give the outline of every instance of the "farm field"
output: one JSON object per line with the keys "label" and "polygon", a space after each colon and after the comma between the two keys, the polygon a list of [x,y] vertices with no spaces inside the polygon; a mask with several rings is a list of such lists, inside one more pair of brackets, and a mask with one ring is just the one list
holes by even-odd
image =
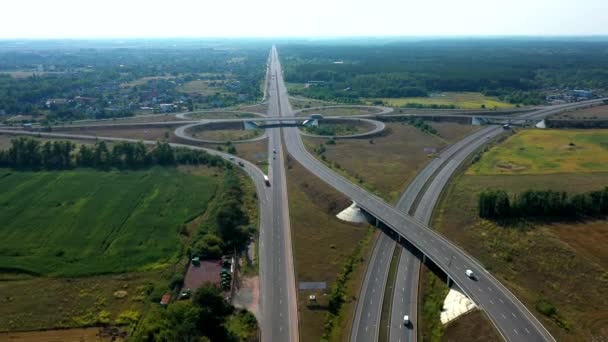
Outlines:
{"label": "farm field", "polygon": [[447,106],[452,105],[459,109],[480,109],[483,105],[487,109],[499,109],[514,108],[515,105],[500,100],[494,97],[487,97],[480,93],[462,92],[444,92],[446,93],[435,94],[428,97],[391,98],[380,98],[364,99],[364,102],[371,105],[375,101],[381,101],[389,106],[396,107],[405,107],[408,103],[413,104],[413,103],[427,106],[435,105],[442,106]]}
{"label": "farm field", "polygon": [[325,150],[324,154],[327,162],[338,165],[340,169],[351,177],[390,202],[396,201],[409,182],[415,177],[417,171],[429,161],[433,154],[424,150],[430,148],[439,151],[477,128],[470,126],[443,122],[441,123],[429,123],[438,131],[439,135],[433,135],[425,133],[410,125],[403,123],[387,123],[385,133],[381,136],[370,139],[360,139],[338,140],[335,145],[328,144],[326,139],[303,137],[306,147],[312,152],[323,142]]}
{"label": "farm field", "polygon": [[554,117],[560,119],[608,119],[608,105],[597,106],[576,110],[560,113],[555,115]]}
{"label": "farm field", "polygon": [[[349,200],[306,171],[302,166],[289,158],[287,164],[287,179],[290,216],[296,277],[296,284],[301,281],[327,281],[328,291],[298,291],[299,325],[301,340],[312,341],[319,341],[323,333],[328,301],[329,289],[333,286],[347,259],[354,251],[357,244],[367,238],[367,242],[361,252],[361,260],[356,262],[355,270],[347,284],[346,291],[346,301],[337,327],[334,331],[336,341],[348,339],[350,326],[356,305],[356,300],[365,270],[365,264],[372,247],[371,234],[376,234],[366,225],[345,223],[334,216],[350,204]],[[309,308],[307,297],[314,293],[318,297],[319,308]],[[316,246],[312,250],[309,246]]]}
{"label": "farm field", "polygon": [[[608,154],[601,131],[553,131],[542,131],[522,131],[487,152],[463,174],[454,177],[443,196],[435,214],[433,226],[478,259],[530,309],[559,341],[602,340],[608,338],[608,307],[605,302],[608,295],[608,255],[603,247],[608,241],[608,222],[604,220],[541,222],[522,222],[505,226],[478,217],[477,206],[479,193],[488,188],[505,190],[513,195],[529,189],[563,191],[572,194],[603,189],[608,183],[608,173],[598,164],[585,162],[606,160]],[[492,165],[509,154],[527,168],[522,170],[498,173]],[[556,308],[557,315],[550,317],[544,316],[535,308],[542,301]],[[561,149],[572,141],[579,150]],[[540,149],[526,153],[528,147],[535,145]]]}
{"label": "farm field", "polygon": [[57,276],[76,276],[144,270],[158,269],[175,262],[181,255],[180,229],[184,223],[205,211],[208,203],[214,196],[218,186],[211,169],[205,169],[202,176],[183,173],[174,168],[153,168],[140,171],[117,171],[103,172],[87,169],[80,169],[57,172],[17,172],[4,169],[0,171],[0,221],[4,223],[0,228],[0,269],[11,272]]}
{"label": "farm field", "polygon": [[[147,291],[154,288],[152,284],[157,284],[163,281],[167,282],[171,272],[154,270],[156,271],[135,272],[113,275],[102,275],[87,277],[68,278],[34,277],[4,273],[0,274],[0,291],[3,295],[0,310],[0,332],[15,331],[20,331],[88,326],[105,322],[110,323],[115,323],[119,316],[129,312],[139,315],[144,313],[147,306],[151,304]],[[1,333],[0,340],[4,340]]]}
{"label": "farm field", "polygon": [[503,143],[492,148],[484,154],[482,159],[467,170],[467,174],[472,175],[503,174],[533,174],[587,172],[608,172],[608,133],[604,130],[518,130],[517,134],[510,137]]}
{"label": "farm field", "polygon": [[[99,328],[76,328],[72,329],[66,329],[42,331],[23,332],[5,333],[0,333],[0,340],[16,341],[23,342],[37,342],[41,341],[50,342],[108,342],[112,341],[112,336],[107,336],[105,337],[99,336],[103,329]],[[114,341],[122,341],[118,339]]]}

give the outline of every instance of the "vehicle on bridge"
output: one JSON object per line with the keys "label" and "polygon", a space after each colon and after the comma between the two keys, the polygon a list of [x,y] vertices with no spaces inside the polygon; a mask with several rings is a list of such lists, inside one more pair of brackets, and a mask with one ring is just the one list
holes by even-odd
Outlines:
{"label": "vehicle on bridge", "polygon": [[270,181],[267,175],[265,175],[263,176],[264,180],[264,181],[266,185],[266,186],[270,186],[270,184],[271,186]]}
{"label": "vehicle on bridge", "polygon": [[469,269],[468,268],[465,272],[466,275],[471,279],[475,279],[475,276],[473,271]]}

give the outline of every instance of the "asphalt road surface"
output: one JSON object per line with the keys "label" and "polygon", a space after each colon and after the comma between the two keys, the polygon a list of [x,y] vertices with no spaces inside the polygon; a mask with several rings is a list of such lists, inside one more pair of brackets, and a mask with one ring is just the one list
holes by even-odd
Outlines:
{"label": "asphalt road surface", "polygon": [[[297,303],[290,228],[284,160],[281,139],[281,131],[277,129],[267,129],[269,140],[268,149],[269,173],[271,196],[270,200],[272,208],[271,222],[265,227],[271,231],[265,231],[260,242],[261,270],[264,270],[261,278],[262,318],[263,322],[262,331],[262,341],[297,341],[299,337],[298,332]],[[275,82],[270,82],[268,86],[268,117],[278,117],[280,112],[279,98]],[[273,75],[276,71],[271,62],[268,75]],[[276,58],[271,50],[270,59]]]}
{"label": "asphalt road surface", "polygon": [[[285,143],[290,154],[308,170],[356,202],[360,207],[379,219],[416,247],[449,275],[472,300],[483,308],[506,340],[511,341],[554,341],[549,333],[522,303],[476,261],[465,252],[435,232],[419,221],[389,205],[375,195],[371,194],[329,169],[310,154],[305,148],[296,127],[283,127]],[[282,105],[281,116],[288,117],[292,115],[282,74],[278,72],[275,81]],[[471,279],[464,274],[466,269],[470,269],[476,274],[475,278]],[[278,61],[275,57],[272,62],[276,69],[281,70]],[[425,194],[433,190],[429,189]]]}

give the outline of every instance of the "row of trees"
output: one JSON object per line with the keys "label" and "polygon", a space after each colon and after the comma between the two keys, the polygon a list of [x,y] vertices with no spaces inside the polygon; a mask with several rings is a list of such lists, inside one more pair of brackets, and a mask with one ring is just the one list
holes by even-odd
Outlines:
{"label": "row of trees", "polygon": [[209,209],[209,215],[210,219],[205,221],[198,231],[194,239],[192,254],[208,259],[214,259],[218,258],[222,255],[243,251],[246,247],[254,228],[249,227],[249,218],[247,214],[243,209],[244,205],[243,196],[244,195],[241,182],[237,175],[233,171],[225,172],[221,191],[218,197]]}
{"label": "row of trees", "polygon": [[100,140],[93,145],[82,145],[78,147],[70,141],[48,141],[43,143],[37,139],[25,137],[20,137],[11,140],[11,145],[8,150],[0,150],[0,167],[9,167],[21,170],[61,170],[76,167],[91,167],[106,170],[113,167],[124,169],[134,169],[156,165],[169,165],[184,164],[218,166],[228,166],[222,158],[210,155],[204,151],[181,148],[172,148],[168,142],[158,142],[153,148],[149,148],[142,142],[119,142],[109,145]]}
{"label": "row of trees", "polygon": [[608,215],[608,187],[601,190],[577,194],[570,196],[565,192],[560,192],[549,190],[528,190],[518,195],[509,196],[504,190],[491,190],[483,191],[479,196],[478,210],[480,218],[496,219],[531,218],[544,219],[567,218],[599,217]]}

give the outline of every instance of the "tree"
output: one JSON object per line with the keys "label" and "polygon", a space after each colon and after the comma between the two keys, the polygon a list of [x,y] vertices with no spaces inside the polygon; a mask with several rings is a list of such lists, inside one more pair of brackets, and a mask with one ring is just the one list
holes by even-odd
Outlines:
{"label": "tree", "polygon": [[157,163],[161,165],[170,165],[174,164],[175,160],[174,153],[172,148],[168,142],[157,142],[156,146],[152,152],[152,154]]}
{"label": "tree", "polygon": [[103,169],[107,169],[110,165],[110,154],[107,147],[106,143],[104,141],[100,141],[95,144],[94,151],[95,149],[94,158],[94,166]]}

